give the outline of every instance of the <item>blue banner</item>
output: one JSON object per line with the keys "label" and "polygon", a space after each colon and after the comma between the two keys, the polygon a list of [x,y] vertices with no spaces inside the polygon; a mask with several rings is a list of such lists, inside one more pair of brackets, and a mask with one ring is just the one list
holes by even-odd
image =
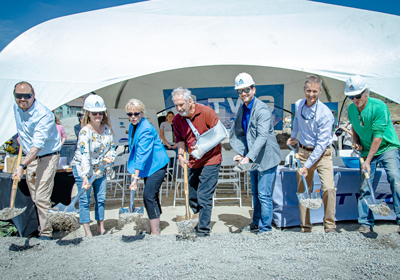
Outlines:
{"label": "blue banner", "polygon": [[[207,106],[213,109],[217,114],[219,118],[228,130],[232,127],[234,119],[238,110],[243,103],[234,87],[211,87],[209,88],[189,88],[194,96],[196,97],[196,102]],[[262,101],[269,105],[272,111],[274,120],[274,130],[282,130],[283,118],[284,90],[284,85],[256,85],[256,96]],[[165,105],[167,111],[174,107],[171,96],[172,88],[163,90]]]}

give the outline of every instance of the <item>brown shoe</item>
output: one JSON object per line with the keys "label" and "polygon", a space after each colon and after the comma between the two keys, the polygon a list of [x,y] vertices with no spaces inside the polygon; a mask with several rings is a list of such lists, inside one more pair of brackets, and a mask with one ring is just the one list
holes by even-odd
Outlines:
{"label": "brown shoe", "polygon": [[361,226],[355,231],[362,233],[368,233],[372,232],[371,228],[367,226]]}
{"label": "brown shoe", "polygon": [[400,235],[400,225],[399,228],[398,227],[397,231]]}
{"label": "brown shoe", "polygon": [[310,233],[313,231],[309,228],[302,228],[301,231],[301,233]]}
{"label": "brown shoe", "polygon": [[335,229],[331,228],[327,229],[325,229],[325,233],[337,233],[337,231]]}

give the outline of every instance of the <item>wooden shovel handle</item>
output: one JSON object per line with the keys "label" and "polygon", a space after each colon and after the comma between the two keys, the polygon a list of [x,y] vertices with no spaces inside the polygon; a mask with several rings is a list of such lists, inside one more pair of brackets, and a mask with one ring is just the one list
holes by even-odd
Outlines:
{"label": "wooden shovel handle", "polygon": [[[10,208],[14,208],[15,204],[15,199],[17,191],[18,185],[18,177],[16,176],[14,176],[12,188],[11,192],[10,203]],[[18,155],[17,162],[16,166],[18,167],[20,165],[22,156],[22,147],[20,146]]]}
{"label": "wooden shovel handle", "polygon": [[[185,202],[186,218],[187,220],[190,219],[189,201],[189,195],[188,178],[188,173],[187,164],[184,164],[184,184]],[[184,157],[186,160],[186,150],[184,153]]]}

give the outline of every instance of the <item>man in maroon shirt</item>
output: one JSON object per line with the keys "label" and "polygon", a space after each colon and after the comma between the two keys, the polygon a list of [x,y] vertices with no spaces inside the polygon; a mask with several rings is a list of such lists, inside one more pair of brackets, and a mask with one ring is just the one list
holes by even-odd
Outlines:
{"label": "man in maroon shirt", "polygon": [[196,138],[187,121],[187,118],[198,131],[200,135],[212,128],[218,123],[218,117],[214,111],[210,108],[200,104],[196,104],[192,99],[190,90],[179,87],[172,91],[172,99],[178,112],[174,119],[174,129],[175,139],[178,144],[178,158],[182,167],[185,163],[189,166],[188,170],[189,182],[189,200],[190,206],[195,214],[199,212],[199,222],[196,228],[196,236],[201,237],[210,236],[211,224],[212,200],[218,180],[220,165],[222,161],[221,144],[219,144],[203,155],[202,159],[197,159],[192,156],[189,157],[189,163],[182,155],[187,147],[190,154],[196,144]]}

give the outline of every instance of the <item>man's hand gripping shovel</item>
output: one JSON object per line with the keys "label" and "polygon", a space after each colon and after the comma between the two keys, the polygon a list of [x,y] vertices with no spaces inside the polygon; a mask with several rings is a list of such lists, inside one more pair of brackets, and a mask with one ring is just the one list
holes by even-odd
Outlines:
{"label": "man's hand gripping shovel", "polygon": [[[315,210],[316,209],[320,208],[322,205],[322,200],[320,196],[320,192],[319,191],[311,193],[309,191],[305,176],[301,174],[301,178],[303,183],[304,188],[304,192],[300,193],[296,192],[299,201],[304,207]],[[291,150],[294,151],[298,169],[299,171],[302,167],[297,150],[290,145],[288,145]]]}
{"label": "man's hand gripping shovel", "polygon": [[[16,174],[13,180],[13,183],[11,193],[10,202],[10,206],[1,210],[0,213],[0,220],[9,220],[14,218],[22,213],[26,210],[26,206],[23,208],[15,208],[15,201],[18,185],[18,178]],[[22,148],[20,147],[19,151],[16,165],[17,167],[20,165],[22,156]]]}
{"label": "man's hand gripping shovel", "polygon": [[[368,187],[370,194],[363,195],[362,198],[370,209],[370,210],[379,215],[383,216],[387,216],[389,215],[391,211],[387,204],[382,200],[376,200],[375,195],[371,181],[368,173],[367,170],[364,170],[364,175],[367,182]],[[361,155],[359,151],[354,148],[354,146],[353,145],[353,150],[357,155],[359,158],[361,164],[360,168],[360,172],[362,172],[361,168],[364,163],[364,160]]]}

